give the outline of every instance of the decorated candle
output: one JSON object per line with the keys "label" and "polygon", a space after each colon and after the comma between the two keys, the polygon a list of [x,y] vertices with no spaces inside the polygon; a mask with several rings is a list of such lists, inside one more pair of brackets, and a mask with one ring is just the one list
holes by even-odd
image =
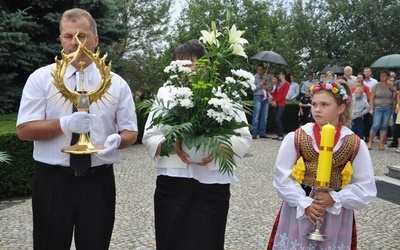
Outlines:
{"label": "decorated candle", "polygon": [[327,124],[322,127],[322,131],[320,147],[320,151],[318,161],[317,177],[316,182],[316,186],[325,188],[329,187],[331,171],[332,164],[333,152],[335,132],[335,128],[332,124]]}

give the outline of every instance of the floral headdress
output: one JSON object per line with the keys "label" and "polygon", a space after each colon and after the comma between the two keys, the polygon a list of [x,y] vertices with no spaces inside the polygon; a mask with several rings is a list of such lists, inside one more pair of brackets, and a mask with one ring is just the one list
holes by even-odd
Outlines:
{"label": "floral headdress", "polygon": [[310,87],[309,92],[312,96],[313,95],[317,92],[323,90],[327,90],[333,93],[334,94],[340,94],[342,100],[345,104],[349,103],[351,99],[349,95],[347,95],[345,88],[338,83],[331,80],[330,80],[327,82],[319,81],[319,82],[315,84]]}

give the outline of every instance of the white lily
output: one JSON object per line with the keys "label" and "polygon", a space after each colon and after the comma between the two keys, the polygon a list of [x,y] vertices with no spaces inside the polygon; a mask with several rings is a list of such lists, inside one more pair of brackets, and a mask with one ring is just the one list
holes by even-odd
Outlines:
{"label": "white lily", "polygon": [[242,45],[248,43],[248,41],[240,36],[244,34],[244,31],[237,30],[235,25],[232,25],[231,29],[229,31],[229,43],[232,44],[238,44]]}
{"label": "white lily", "polygon": [[242,45],[238,44],[231,44],[230,48],[228,48],[232,50],[232,54],[240,56],[247,58],[247,56]]}
{"label": "white lily", "polygon": [[215,32],[213,31],[209,32],[205,30],[202,30],[201,33],[203,36],[200,37],[199,40],[210,45],[214,45],[218,47],[220,46],[220,44],[217,38],[217,37],[221,35],[221,33],[216,31]]}

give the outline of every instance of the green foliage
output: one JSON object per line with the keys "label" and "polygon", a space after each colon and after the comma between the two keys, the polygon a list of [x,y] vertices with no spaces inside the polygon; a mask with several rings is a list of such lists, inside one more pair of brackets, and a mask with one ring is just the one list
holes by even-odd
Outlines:
{"label": "green foliage", "polygon": [[33,146],[33,142],[21,142],[15,134],[8,134],[4,135],[0,135],[0,152],[6,152],[10,158],[10,163],[0,163],[0,198],[28,195],[31,193],[31,181],[34,168],[32,156]]}
{"label": "green foliage", "polygon": [[128,82],[135,96],[135,100],[150,98],[162,84],[166,78],[162,73],[163,68],[171,61],[170,54],[165,53],[165,38],[167,34],[170,17],[169,12],[172,0],[161,1],[151,0],[125,0],[122,9],[120,9],[120,21],[128,24],[129,35],[119,43],[120,50],[124,52],[121,55],[125,65],[124,70],[121,74]]}
{"label": "green foliage", "polygon": [[5,152],[1,152],[0,150],[0,164],[3,163],[10,163],[11,159],[9,155]]}
{"label": "green foliage", "polygon": [[400,7],[398,0],[377,1],[373,0],[350,1],[344,0],[321,0],[315,1],[295,0],[292,5],[292,11],[289,17],[292,24],[288,31],[294,39],[293,45],[296,49],[298,55],[305,70],[311,70],[315,72],[322,70],[326,65],[351,65],[355,74],[361,71],[364,67],[369,66],[380,57],[389,54],[398,53],[400,48],[398,41],[400,38],[400,34],[394,31],[394,24],[399,17]]}
{"label": "green foliage", "polygon": [[16,132],[16,128],[17,114],[15,113],[11,114],[5,115],[0,115],[0,135],[5,134],[15,134]]}
{"label": "green foliage", "polygon": [[54,57],[60,54],[61,46],[58,39],[59,33],[59,21],[62,14],[65,10],[75,7],[79,7],[88,10],[97,21],[101,51],[110,53],[108,59],[113,60],[113,67],[117,72],[120,67],[118,55],[118,51],[115,47],[115,42],[121,41],[127,34],[127,23],[119,22],[117,17],[122,7],[121,2],[117,0],[85,0],[63,1],[52,0],[46,1],[29,0],[19,1],[6,0],[1,3],[2,10],[0,12],[0,53],[2,60],[0,60],[0,66],[2,70],[0,74],[0,114],[13,112],[18,109],[21,91],[29,75],[37,68],[54,62]]}

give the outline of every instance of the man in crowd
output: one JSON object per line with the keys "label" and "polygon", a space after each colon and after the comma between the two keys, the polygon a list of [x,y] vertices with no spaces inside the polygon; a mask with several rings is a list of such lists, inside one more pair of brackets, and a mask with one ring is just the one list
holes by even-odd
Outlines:
{"label": "man in crowd", "polygon": [[267,138],[266,134],[269,103],[268,98],[265,98],[265,93],[269,94],[267,87],[268,81],[265,72],[264,65],[260,63],[257,67],[257,73],[254,75],[255,79],[255,85],[256,87],[253,92],[253,106],[254,104],[253,114],[252,127],[253,125],[252,138],[256,140],[259,135],[261,139],[262,138]]}
{"label": "man in crowd", "polygon": [[357,77],[353,75],[353,70],[351,66],[346,66],[344,69],[344,76],[346,79],[346,80],[350,87],[351,87],[356,83],[357,79]]}
{"label": "man in crowd", "polygon": [[314,73],[312,72],[308,72],[308,80],[303,83],[300,91],[301,95],[307,95],[305,96],[310,97],[310,95],[308,91],[310,87],[314,84]]}
{"label": "man in crowd", "polygon": [[291,74],[291,81],[288,93],[286,97],[286,100],[296,100],[296,99],[299,95],[300,91],[299,89],[299,85],[296,81],[295,83],[295,78],[293,74]]}

